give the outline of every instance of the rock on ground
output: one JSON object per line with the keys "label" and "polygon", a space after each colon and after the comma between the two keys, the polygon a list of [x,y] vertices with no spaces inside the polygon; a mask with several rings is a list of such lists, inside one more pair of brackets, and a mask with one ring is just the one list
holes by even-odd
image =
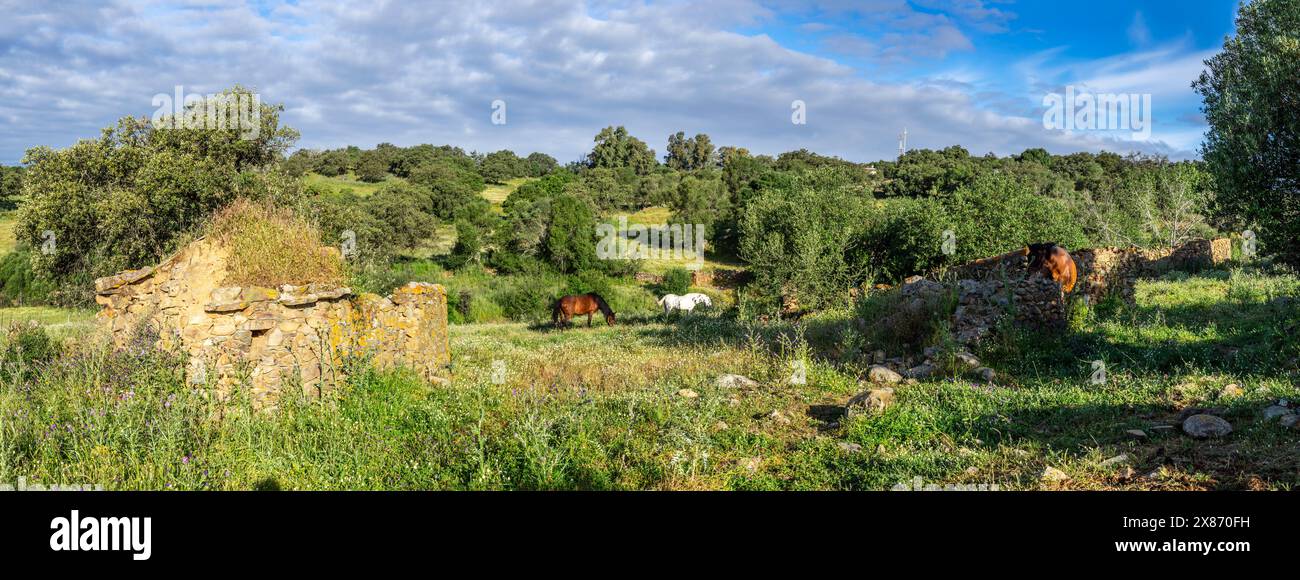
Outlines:
{"label": "rock on ground", "polygon": [[745,376],[734,374],[725,374],[718,377],[715,382],[718,387],[723,388],[751,388],[759,386],[757,382]]}
{"label": "rock on ground", "polygon": [[899,383],[903,378],[900,374],[884,366],[879,365],[875,365],[868,370],[867,377],[870,382],[877,383]]}
{"label": "rock on ground", "polygon": [[1183,423],[1183,431],[1191,436],[1199,439],[1226,436],[1232,432],[1232,427],[1229,422],[1217,416],[1206,414],[1199,414],[1188,417]]}
{"label": "rock on ground", "polygon": [[860,407],[870,413],[882,412],[894,402],[895,391],[891,388],[885,387],[879,388],[869,389],[851,398],[845,406],[851,409]]}
{"label": "rock on ground", "polygon": [[1275,419],[1289,415],[1294,415],[1294,412],[1288,408],[1280,405],[1272,405],[1264,409],[1263,416],[1266,421]]}
{"label": "rock on ground", "polygon": [[1068,475],[1062,471],[1056,468],[1048,466],[1045,469],[1040,479],[1045,482],[1058,483],[1071,479]]}

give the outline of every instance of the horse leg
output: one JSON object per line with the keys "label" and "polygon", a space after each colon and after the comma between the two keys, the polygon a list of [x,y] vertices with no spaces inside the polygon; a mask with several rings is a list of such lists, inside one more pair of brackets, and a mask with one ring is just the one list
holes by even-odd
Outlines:
{"label": "horse leg", "polygon": [[588,328],[592,327],[592,313],[587,313],[588,319]]}

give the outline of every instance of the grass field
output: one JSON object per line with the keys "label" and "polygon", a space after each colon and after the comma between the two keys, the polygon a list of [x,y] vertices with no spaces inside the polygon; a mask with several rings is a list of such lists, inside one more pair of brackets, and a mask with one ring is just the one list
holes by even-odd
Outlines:
{"label": "grass field", "polygon": [[95,326],[95,311],[91,310],[68,309],[43,306],[31,306],[27,307],[10,307],[0,308],[0,329],[7,328],[15,324],[23,324],[36,323],[44,327],[51,336],[57,338],[82,336],[89,333]]}
{"label": "grass field", "polygon": [[[654,258],[637,260],[637,271],[660,275],[671,268],[703,269],[740,269],[744,266],[733,257],[719,255],[707,250],[703,261],[686,258],[663,257],[663,253],[657,254]],[[673,213],[668,207],[652,206],[633,213],[617,213],[610,216],[606,222],[618,226],[620,218],[626,217],[629,225],[662,226],[669,223]],[[629,238],[627,247],[633,252],[638,251],[642,244]]]}
{"label": "grass field", "polygon": [[394,181],[399,181],[403,179],[389,174],[384,181],[373,183],[364,182],[356,179],[355,174],[349,172],[348,174],[334,177],[330,177],[313,173],[307,173],[304,177],[304,183],[308,186],[314,186],[337,192],[350,191],[355,194],[364,197],[372,195],[387,183]]}
{"label": "grass field", "polygon": [[[992,385],[951,377],[898,386],[896,402],[880,413],[845,413],[844,403],[856,392],[866,364],[856,353],[850,315],[830,311],[798,322],[747,326],[719,313],[665,319],[652,315],[620,317],[620,324],[558,331],[521,324],[472,324],[450,328],[455,378],[449,386],[431,386],[403,373],[356,372],[349,383],[320,401],[287,396],[277,413],[255,413],[236,399],[220,406],[182,381],[181,361],[142,351],[111,353],[91,349],[20,382],[0,373],[0,479],[102,484],[115,489],[882,489],[900,485],[995,485],[1002,489],[1300,489],[1300,434],[1260,417],[1263,406],[1279,398],[1298,399],[1295,297],[1300,285],[1293,275],[1213,270],[1196,276],[1178,275],[1140,285],[1135,307],[1103,306],[1075,321],[1075,330],[1062,336],[1019,336],[978,354],[1000,374]],[[1175,425],[1181,409],[1217,406],[1236,429],[1222,440],[1195,440],[1162,425]],[[714,380],[725,372],[754,378],[753,387],[720,387]],[[1110,371],[1106,384],[1092,384],[1089,362],[1104,359]],[[794,360],[807,368],[806,383],[791,384]],[[1048,467],[1061,471],[1066,479],[1043,479]]]}
{"label": "grass field", "polygon": [[2,210],[0,213],[0,255],[6,254],[14,250],[17,244],[15,228],[16,230],[17,220],[16,210]]}
{"label": "grass field", "polygon": [[480,194],[492,204],[494,210],[498,213],[502,213],[502,204],[507,197],[516,189],[523,184],[536,179],[524,177],[507,180],[504,184],[488,184],[484,190]]}

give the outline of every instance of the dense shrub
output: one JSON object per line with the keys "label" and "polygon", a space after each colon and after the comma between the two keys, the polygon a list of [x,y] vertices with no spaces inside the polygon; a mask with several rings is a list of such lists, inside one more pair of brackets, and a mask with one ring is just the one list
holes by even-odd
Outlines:
{"label": "dense shrub", "polygon": [[56,288],[52,283],[37,276],[31,265],[31,248],[21,244],[18,248],[0,258],[0,306],[19,305],[59,304]]}
{"label": "dense shrub", "polygon": [[387,243],[396,249],[410,249],[415,248],[435,234],[438,220],[421,207],[424,197],[416,187],[403,183],[392,183],[385,186],[364,201],[365,209],[373,216]]}
{"label": "dense shrub", "polygon": [[665,271],[661,285],[662,292],[666,294],[669,293],[681,295],[689,292],[691,280],[691,272],[683,268],[671,268]]}
{"label": "dense shrub", "polygon": [[504,313],[510,320],[522,322],[532,322],[546,319],[550,314],[550,308],[556,298],[546,289],[537,285],[524,283],[516,285],[515,287],[500,294],[497,299],[501,306]]}
{"label": "dense shrub", "polygon": [[858,199],[842,189],[819,190],[800,184],[790,192],[766,191],[749,203],[739,223],[741,257],[749,263],[754,274],[754,286],[775,308],[781,295],[794,294],[803,308],[818,308],[832,304],[863,275],[864,264],[850,264],[847,257],[863,223],[863,209]]}
{"label": "dense shrub", "polygon": [[61,349],[47,334],[41,325],[34,323],[16,323],[7,328],[0,349],[0,378],[7,382],[29,380],[39,373],[41,366],[54,359]]}

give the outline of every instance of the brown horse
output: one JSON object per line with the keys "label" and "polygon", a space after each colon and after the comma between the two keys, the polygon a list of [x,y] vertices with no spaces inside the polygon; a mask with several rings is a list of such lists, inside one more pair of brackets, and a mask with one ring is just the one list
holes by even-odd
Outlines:
{"label": "brown horse", "polygon": [[1038,273],[1060,283],[1063,292],[1067,294],[1071,292],[1077,280],[1077,270],[1075,262],[1067,251],[1053,242],[1029,244],[1024,251],[1029,257],[1028,269],[1030,274]]}
{"label": "brown horse", "polygon": [[553,323],[557,328],[565,324],[570,324],[571,319],[577,315],[588,315],[588,326],[592,327],[592,314],[598,310],[603,314],[608,325],[613,326],[615,322],[615,314],[602,297],[594,293],[578,295],[570,295],[559,298],[553,307]]}

